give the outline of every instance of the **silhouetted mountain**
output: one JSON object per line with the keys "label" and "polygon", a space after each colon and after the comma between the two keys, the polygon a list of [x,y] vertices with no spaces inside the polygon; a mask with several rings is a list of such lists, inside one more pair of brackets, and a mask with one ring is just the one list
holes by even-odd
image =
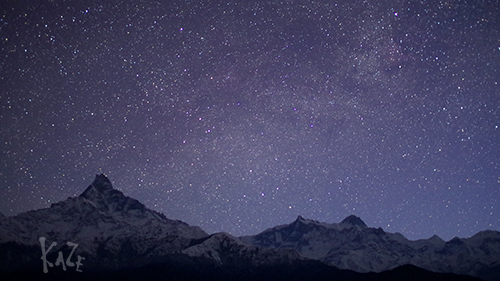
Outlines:
{"label": "silhouetted mountain", "polygon": [[369,228],[360,218],[351,215],[340,223],[328,224],[306,219],[300,216],[292,223],[271,228],[253,236],[246,236],[239,238],[244,242],[261,247],[279,249],[293,249],[305,257],[321,261],[339,268],[354,270],[358,272],[380,272],[393,269],[399,266],[410,264],[435,272],[450,272],[478,277],[488,280],[500,280],[500,232],[494,231],[483,231],[470,238],[465,239],[455,238],[446,242],[437,236],[412,242],[399,233],[388,233],[380,228]]}
{"label": "silhouetted mountain", "polygon": [[359,217],[352,215],[349,216],[345,218],[345,219],[340,222],[343,224],[349,224],[355,226],[359,226],[363,228],[366,228],[367,226]]}
{"label": "silhouetted mountain", "polygon": [[[360,273],[332,266],[334,258],[331,246],[346,242],[346,237],[365,247],[380,247],[383,256],[391,248],[384,243],[393,239],[404,241],[403,235],[387,234],[380,229],[368,228],[359,218],[351,216],[339,224],[330,225],[298,217],[292,224],[273,228],[253,237],[237,238],[225,233],[208,234],[198,227],[190,226],[183,222],[166,218],[163,214],[147,209],[142,203],[125,195],[114,188],[106,176],[98,174],[92,184],[79,196],[54,204],[49,208],[26,212],[13,217],[0,217],[0,272],[3,280],[178,280],[401,280],[476,280],[471,277],[452,274],[438,274],[413,266],[407,266],[380,273]],[[481,245],[483,251],[489,250],[492,255],[496,253],[496,248],[489,248],[496,240],[494,232],[484,233],[470,241],[460,239],[451,241],[439,249],[451,259],[458,255],[463,261],[463,245]],[[437,237],[428,243],[419,243],[430,248],[443,244]],[[350,253],[344,253],[345,257],[355,261]],[[404,250],[413,246],[403,245]],[[376,253],[370,252],[372,259]],[[383,262],[390,262],[394,260],[388,259]]]}
{"label": "silhouetted mountain", "polygon": [[[29,254],[18,258],[26,259],[28,264],[32,259],[36,260],[33,266],[39,266],[41,243],[38,238],[45,237],[47,249],[52,241],[58,244],[48,253],[55,256],[58,251],[68,252],[67,241],[78,244],[74,254],[85,256],[85,267],[94,269],[103,268],[119,269],[131,265],[145,264],[159,256],[180,251],[188,247],[193,239],[199,239],[209,235],[200,228],[192,226],[180,221],[168,219],[162,214],[148,209],[137,200],[124,196],[122,192],[112,188],[111,183],[104,175],[97,175],[94,181],[79,197],[73,198],[54,204],[49,208],[26,212],[13,217],[6,217],[0,220],[0,248],[7,244],[16,245],[37,249],[31,259]],[[16,259],[19,255],[12,251],[0,251],[2,262],[0,266],[3,270],[21,268],[26,265]]]}

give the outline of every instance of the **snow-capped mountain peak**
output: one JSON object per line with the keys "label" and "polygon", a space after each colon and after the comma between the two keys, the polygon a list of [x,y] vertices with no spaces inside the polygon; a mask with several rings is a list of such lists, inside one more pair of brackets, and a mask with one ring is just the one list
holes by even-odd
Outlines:
{"label": "snow-capped mountain peak", "polygon": [[[97,175],[92,184],[78,197],[65,200],[54,204],[49,208],[31,211],[14,216],[0,219],[0,244],[9,242],[32,247],[39,247],[39,238],[43,237],[50,241],[57,242],[58,247],[65,245],[67,241],[79,244],[77,252],[87,257],[86,264],[98,267],[105,265],[109,267],[118,267],[137,262],[139,258],[146,262],[150,257],[179,251],[188,247],[193,239],[199,239],[209,235],[200,228],[183,222],[169,219],[162,214],[146,208],[143,204],[132,198],[125,196],[121,191],[114,189],[108,178],[103,175]],[[130,260],[110,260],[109,257],[117,255],[125,250],[132,253]],[[5,263],[5,268],[17,265]]]}
{"label": "snow-capped mountain peak", "polygon": [[296,220],[297,221],[306,221],[306,219],[299,215]]}
{"label": "snow-capped mountain peak", "polygon": [[437,236],[412,242],[399,233],[387,233],[380,228],[370,228],[358,217],[351,215],[339,223],[320,222],[299,216],[294,222],[270,228],[257,235],[236,238],[226,233],[208,234],[198,227],[192,226],[180,221],[169,219],[162,214],[147,208],[140,202],[124,195],[121,191],[114,189],[109,179],[102,174],[97,176],[80,196],[55,203],[49,208],[31,211],[11,217],[0,217],[0,272],[30,268],[40,271],[40,249],[41,237],[49,243],[57,243],[47,257],[54,262],[60,253],[68,254],[67,243],[78,244],[74,254],[84,257],[85,269],[112,271],[158,263],[173,263],[169,266],[180,266],[190,273],[193,268],[201,266],[224,271],[238,272],[243,268],[249,272],[262,269],[277,268],[287,273],[297,265],[319,269],[328,265],[361,272],[390,270],[400,265],[411,264],[434,271],[462,273],[481,277],[489,281],[494,279],[500,267],[500,231],[484,231],[470,238],[457,238],[446,242]]}
{"label": "snow-capped mountain peak", "polygon": [[470,238],[455,238],[446,242],[436,235],[430,238],[413,241],[406,239],[402,234],[385,232],[382,228],[370,228],[358,217],[351,215],[339,223],[329,224],[306,219],[300,216],[292,223],[268,229],[256,235],[240,237],[241,240],[247,243],[266,248],[293,249],[305,257],[318,260],[340,268],[354,270],[360,272],[379,272],[392,269],[405,264],[412,264],[436,272],[451,272],[476,276],[489,280],[499,280],[490,278],[500,269],[500,231],[483,231]]}
{"label": "snow-capped mountain peak", "polygon": [[299,215],[295,221],[294,220],[293,224],[306,224],[304,225],[311,224],[316,224],[320,222],[318,222],[313,220],[307,219]]}
{"label": "snow-capped mountain peak", "polygon": [[341,221],[341,224],[349,224],[355,226],[359,226],[363,228],[367,228],[367,226],[363,221],[362,219],[354,215],[351,215],[345,218],[345,219]]}
{"label": "snow-capped mountain peak", "polygon": [[96,175],[96,177],[92,183],[79,197],[87,200],[93,203],[99,210],[104,211],[119,212],[128,213],[132,212],[136,215],[142,214],[146,211],[146,207],[138,201],[132,198],[125,196],[121,191],[114,189],[109,179],[104,174]]}
{"label": "snow-capped mountain peak", "polygon": [[103,174],[96,174],[96,176],[93,182],[92,183],[80,196],[81,197],[89,198],[97,192],[102,193],[110,192],[113,188],[111,183],[109,179]]}

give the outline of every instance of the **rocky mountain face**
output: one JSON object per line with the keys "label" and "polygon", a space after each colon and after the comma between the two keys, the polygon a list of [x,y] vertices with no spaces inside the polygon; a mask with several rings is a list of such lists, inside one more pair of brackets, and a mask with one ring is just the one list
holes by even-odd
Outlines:
{"label": "rocky mountain face", "polygon": [[[382,229],[368,228],[361,219],[351,216],[339,224],[327,224],[299,218],[293,224],[275,227],[255,236],[237,238],[225,233],[208,234],[198,227],[191,226],[183,222],[166,218],[163,214],[147,209],[143,204],[114,189],[106,176],[98,174],[92,184],[79,196],[54,204],[49,208],[26,212],[13,217],[0,216],[0,272],[3,280],[136,280],[140,279],[155,280],[369,280],[477,280],[472,277],[446,273],[434,273],[415,266],[407,265],[380,273],[359,273],[354,271],[378,271],[393,268],[405,261],[417,260],[415,252],[425,253],[419,257],[425,265],[424,259],[441,253],[451,265],[461,262],[471,263],[476,257],[487,254],[493,257],[498,251],[498,233],[492,232],[481,233],[469,239],[459,239],[445,242],[436,237],[427,241],[408,241],[402,235],[385,233]],[[476,260],[476,269],[492,265],[492,258]],[[445,267],[439,269],[444,272],[452,272],[453,266],[447,271]]]}
{"label": "rocky mountain face", "polygon": [[340,223],[334,224],[321,223],[316,221],[305,219],[300,216],[291,224],[274,227],[254,236],[240,237],[242,241],[250,244],[267,248],[282,249],[294,249],[304,257],[319,260],[342,269],[348,269],[360,272],[380,272],[392,269],[405,264],[411,264],[434,272],[450,272],[478,277],[488,280],[500,280],[500,232],[494,231],[483,231],[470,238],[463,239],[455,238],[447,242],[436,236],[426,239],[414,241],[409,240],[399,233],[388,233],[380,228],[370,228],[359,218],[355,216],[349,216]]}
{"label": "rocky mountain face", "polygon": [[[127,197],[121,192],[113,188],[109,180],[103,175],[97,175],[92,184],[78,197],[68,199],[59,203],[53,204],[50,208],[27,212],[14,217],[7,217],[0,220],[0,244],[15,244],[41,249],[40,237],[44,237],[47,242],[47,249],[52,241],[57,243],[49,253],[56,253],[61,250],[68,251],[66,243],[70,242],[78,244],[74,254],[81,254],[87,256],[84,264],[88,267],[97,268],[103,267],[117,269],[133,264],[142,264],[147,263],[154,257],[179,251],[187,248],[193,239],[199,239],[209,235],[198,227],[190,226],[184,222],[168,219],[162,214],[148,209],[137,200]],[[7,257],[0,266],[1,269],[14,269],[20,265],[16,259]],[[17,254],[13,252],[9,254],[13,257]],[[7,253],[3,252],[1,256],[5,257]]]}

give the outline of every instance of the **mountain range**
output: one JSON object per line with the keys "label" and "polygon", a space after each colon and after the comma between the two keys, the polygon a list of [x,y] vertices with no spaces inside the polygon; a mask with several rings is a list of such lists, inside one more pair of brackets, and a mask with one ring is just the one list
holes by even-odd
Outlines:
{"label": "mountain range", "polygon": [[426,239],[414,241],[408,240],[400,233],[388,233],[380,228],[370,228],[358,217],[351,215],[339,223],[329,224],[306,219],[300,216],[292,223],[272,228],[253,236],[240,237],[240,239],[249,244],[266,248],[285,249],[294,249],[304,257],[324,262],[342,269],[348,269],[360,272],[380,272],[392,269],[405,264],[411,264],[435,272],[450,272],[480,277],[486,280],[500,280],[500,231],[482,231],[471,237],[463,239],[456,237],[447,242],[436,236]]}
{"label": "mountain range", "polygon": [[500,281],[500,231],[483,231],[469,238],[455,238],[446,242],[436,236],[422,240],[412,241],[397,233],[388,233],[380,228],[370,228],[358,217],[350,216],[339,223],[323,223],[299,217],[292,223],[271,228],[253,236],[235,237],[227,233],[208,234],[199,227],[189,225],[181,221],[169,219],[162,214],[147,208],[140,202],[114,189],[107,176],[100,174],[80,196],[67,199],[44,209],[30,211],[12,217],[0,216],[0,273],[8,280],[25,280],[29,279],[46,280],[135,280],[139,279],[158,280],[422,280],[479,280]]}

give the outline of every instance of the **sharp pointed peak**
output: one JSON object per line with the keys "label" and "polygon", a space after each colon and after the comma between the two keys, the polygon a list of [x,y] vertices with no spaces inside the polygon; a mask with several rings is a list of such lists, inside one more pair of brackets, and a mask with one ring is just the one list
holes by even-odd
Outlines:
{"label": "sharp pointed peak", "polygon": [[300,215],[299,214],[296,220],[297,221],[305,221],[306,219]]}
{"label": "sharp pointed peak", "polygon": [[112,186],[111,182],[105,174],[96,174],[94,181],[92,183],[93,186],[97,188],[103,189],[107,189],[111,188],[112,190]]}
{"label": "sharp pointed peak", "polygon": [[442,238],[435,234],[433,236],[428,239],[435,240],[439,240],[444,241]]}
{"label": "sharp pointed peak", "polygon": [[139,209],[144,211],[146,208],[143,204],[136,200],[128,197],[124,195],[120,190],[114,189],[112,185],[110,180],[103,174],[97,174],[93,182],[80,196],[81,197],[91,201],[99,208],[103,210],[107,210],[116,211],[134,209]]}
{"label": "sharp pointed peak", "polygon": [[345,219],[341,221],[341,224],[349,224],[355,226],[357,226],[356,225],[364,228],[368,226],[363,222],[363,220],[362,219],[354,215],[351,215],[345,218]]}
{"label": "sharp pointed peak", "polygon": [[302,217],[301,215],[298,215],[296,220],[294,221],[295,223],[298,222],[305,223],[316,222],[316,221]]}
{"label": "sharp pointed peak", "polygon": [[299,215],[296,220],[291,224],[295,225],[299,224],[302,225],[319,225],[322,224],[318,221],[310,219],[305,218],[300,215]]}
{"label": "sharp pointed peak", "polygon": [[102,174],[96,174],[95,178],[91,184],[80,196],[88,199],[94,195],[96,193],[103,193],[108,191],[115,190],[114,189],[111,182],[107,177],[106,175]]}

